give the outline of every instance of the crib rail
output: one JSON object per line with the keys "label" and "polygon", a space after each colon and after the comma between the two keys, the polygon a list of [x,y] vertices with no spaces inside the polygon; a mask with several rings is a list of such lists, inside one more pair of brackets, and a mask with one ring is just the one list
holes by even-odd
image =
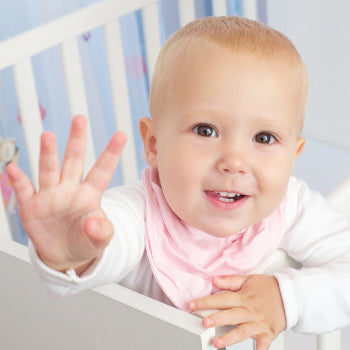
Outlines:
{"label": "crib rail", "polygon": [[25,349],[29,350],[64,349],[82,349],[89,350],[102,349],[106,350],[119,349],[160,349],[166,344],[166,350],[175,350],[182,349],[182,344],[187,344],[183,349],[199,350],[216,350],[210,341],[214,335],[214,329],[205,330],[201,325],[201,320],[191,315],[118,285],[114,284],[104,286],[57,301],[48,296],[36,273],[30,265],[27,253],[27,248],[15,242],[3,242],[0,248],[0,271],[2,278],[2,296],[0,302],[1,311],[0,316],[0,343],[2,349],[10,350]]}

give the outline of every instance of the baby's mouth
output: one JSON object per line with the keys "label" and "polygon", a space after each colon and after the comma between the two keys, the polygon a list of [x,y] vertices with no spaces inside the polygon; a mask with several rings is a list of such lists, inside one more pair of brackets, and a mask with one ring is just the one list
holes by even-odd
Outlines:
{"label": "baby's mouth", "polygon": [[223,202],[234,202],[239,200],[245,197],[245,195],[237,193],[229,192],[224,192],[210,191],[206,191],[208,195],[217,199]]}

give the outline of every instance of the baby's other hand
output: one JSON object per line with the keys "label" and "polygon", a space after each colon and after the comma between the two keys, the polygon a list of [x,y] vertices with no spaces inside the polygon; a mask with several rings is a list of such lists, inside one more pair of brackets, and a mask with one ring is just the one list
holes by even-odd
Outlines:
{"label": "baby's other hand", "polygon": [[213,339],[213,343],[216,348],[223,348],[242,341],[248,338],[253,338],[256,342],[256,350],[267,350],[273,340],[286,328],[286,322],[283,303],[279,288],[278,282],[274,276],[258,275],[219,277],[213,278],[213,283],[217,288],[227,291],[190,301],[189,306],[192,311],[199,310],[208,310],[213,309],[222,310],[205,317],[202,321],[203,326],[207,328],[219,326],[238,325],[234,329],[219,337]]}

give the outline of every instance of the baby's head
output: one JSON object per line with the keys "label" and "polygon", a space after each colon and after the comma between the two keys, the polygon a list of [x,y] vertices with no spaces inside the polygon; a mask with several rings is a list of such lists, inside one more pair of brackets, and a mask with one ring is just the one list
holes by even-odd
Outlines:
{"label": "baby's head", "polygon": [[207,17],[190,23],[171,36],[161,51],[154,72],[151,89],[150,102],[152,120],[144,117],[139,124],[149,165],[158,169],[160,181],[165,197],[173,211],[185,222],[212,235],[219,236],[228,236],[260,221],[272,213],[282,200],[296,159],[304,146],[304,139],[299,136],[303,125],[307,96],[307,74],[303,61],[292,43],[285,36],[261,23],[238,17]]}

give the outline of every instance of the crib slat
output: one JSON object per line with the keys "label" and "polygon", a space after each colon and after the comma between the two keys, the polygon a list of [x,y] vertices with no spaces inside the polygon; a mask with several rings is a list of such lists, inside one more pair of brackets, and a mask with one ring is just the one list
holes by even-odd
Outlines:
{"label": "crib slat", "polygon": [[258,16],[257,7],[257,1],[255,0],[245,0],[243,3],[243,12],[244,16],[250,19],[256,20]]}
{"label": "crib slat", "polygon": [[[78,114],[83,115],[88,118],[89,118],[87,100],[84,85],[84,80],[81,63],[78,45],[76,38],[74,38],[61,43],[61,52],[63,67],[65,78],[70,108],[70,112],[72,117]],[[90,123],[88,123],[87,136],[87,146],[85,162],[84,177],[95,162],[95,155]]]}
{"label": "crib slat", "polygon": [[147,65],[149,80],[151,80],[153,73],[153,69],[161,47],[161,42],[159,25],[158,14],[158,7],[157,3],[151,3],[142,9],[143,27],[145,39],[146,52],[147,60]]}
{"label": "crib slat", "polygon": [[104,31],[109,72],[114,112],[116,124],[118,129],[126,133],[128,137],[128,141],[123,151],[121,159],[122,171],[124,183],[128,182],[132,182],[138,179],[138,175],[137,164],[132,122],[132,118],[130,109],[126,73],[123,54],[122,42],[119,24],[119,21],[114,21],[104,25]]}
{"label": "crib slat", "polygon": [[13,66],[13,72],[22,124],[26,143],[28,156],[34,185],[37,190],[38,188],[38,172],[39,164],[40,142],[40,136],[43,130],[39,106],[31,60],[28,58],[18,63]]}
{"label": "crib slat", "polygon": [[212,0],[212,4],[213,14],[215,16],[226,16],[227,14],[227,4],[226,0]]}
{"label": "crib slat", "polygon": [[1,191],[1,188],[0,190],[0,241],[3,240],[12,240],[12,237],[10,227],[8,223],[7,215],[6,212],[5,208]]}
{"label": "crib slat", "polygon": [[178,3],[180,22],[181,26],[183,26],[196,18],[195,9],[195,4],[193,0],[179,0]]}

